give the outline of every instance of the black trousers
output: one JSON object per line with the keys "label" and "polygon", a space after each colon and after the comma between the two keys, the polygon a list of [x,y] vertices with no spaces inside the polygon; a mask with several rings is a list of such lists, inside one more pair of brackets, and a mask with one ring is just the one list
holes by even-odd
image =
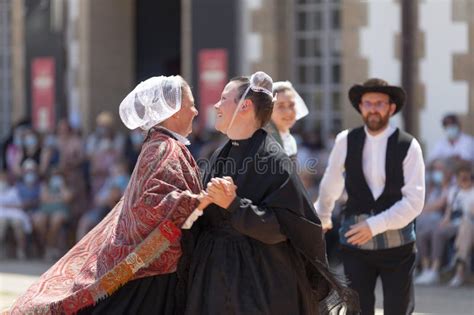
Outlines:
{"label": "black trousers", "polygon": [[362,315],[373,315],[375,311],[375,296],[374,292],[377,279],[380,276],[382,282],[383,292],[383,306],[385,315],[396,315],[413,314],[415,302],[414,295],[413,274],[415,266],[415,245],[412,243],[395,248],[379,250],[361,250],[348,247],[342,245],[342,258],[346,276],[350,282],[349,286],[358,292]]}

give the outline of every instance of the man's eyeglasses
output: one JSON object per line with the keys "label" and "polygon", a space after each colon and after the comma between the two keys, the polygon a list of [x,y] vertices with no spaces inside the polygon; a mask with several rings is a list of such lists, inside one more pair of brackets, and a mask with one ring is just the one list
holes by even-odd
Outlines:
{"label": "man's eyeglasses", "polygon": [[369,109],[374,108],[378,110],[380,110],[384,108],[388,105],[389,105],[389,102],[385,101],[369,102],[371,101],[362,101],[361,104],[363,108],[369,110]]}

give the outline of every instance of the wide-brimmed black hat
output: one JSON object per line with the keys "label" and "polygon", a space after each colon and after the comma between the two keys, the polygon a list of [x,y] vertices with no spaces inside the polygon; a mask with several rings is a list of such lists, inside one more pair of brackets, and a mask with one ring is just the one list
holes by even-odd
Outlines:
{"label": "wide-brimmed black hat", "polygon": [[405,103],[406,97],[406,93],[401,87],[389,85],[386,81],[376,78],[371,78],[363,83],[362,85],[358,84],[352,86],[348,93],[349,98],[352,105],[359,113],[360,111],[359,106],[363,94],[371,92],[376,92],[386,94],[390,97],[391,102],[396,103],[396,109],[394,114],[401,110]]}

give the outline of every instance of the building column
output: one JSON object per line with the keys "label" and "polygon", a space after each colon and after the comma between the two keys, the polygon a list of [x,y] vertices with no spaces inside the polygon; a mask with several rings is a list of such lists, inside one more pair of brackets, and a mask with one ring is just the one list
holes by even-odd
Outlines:
{"label": "building column", "polygon": [[341,12],[342,16],[342,51],[344,52],[342,58],[342,99],[341,104],[343,104],[342,113],[342,129],[353,128],[361,125],[361,120],[360,116],[351,105],[347,97],[347,93],[352,84],[361,83],[367,79],[369,74],[369,68],[368,59],[361,55],[361,37],[360,32],[362,28],[368,25],[368,12],[367,3],[361,1],[343,0]]}
{"label": "building column", "polygon": [[467,23],[468,33],[468,51],[464,54],[455,54],[453,58],[453,79],[467,82],[468,86],[468,106],[467,113],[460,116],[463,123],[463,130],[469,134],[474,135],[474,124],[472,123],[474,120],[474,1],[453,1],[453,20],[456,21]]}
{"label": "building column", "polygon": [[26,97],[25,84],[25,45],[24,22],[24,0],[13,0],[11,4],[11,20],[12,30],[11,42],[12,46],[11,61],[12,69],[11,67],[12,75],[12,108],[11,119],[13,123],[25,117],[27,113],[27,108],[25,102]]}
{"label": "building column", "polygon": [[99,1],[89,0],[82,0],[80,3],[78,23],[79,62],[80,66],[78,83],[78,87],[82,120],[82,125],[85,131],[90,131],[94,128],[96,115],[103,110],[107,110],[113,113],[118,120],[118,110],[120,102],[135,85],[135,0],[103,0]]}

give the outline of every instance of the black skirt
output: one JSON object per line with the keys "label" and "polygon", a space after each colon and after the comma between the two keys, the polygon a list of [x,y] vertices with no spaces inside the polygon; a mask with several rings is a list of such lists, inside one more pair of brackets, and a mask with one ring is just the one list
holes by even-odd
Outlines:
{"label": "black skirt", "polygon": [[315,301],[305,273],[305,267],[298,253],[286,242],[273,245],[267,245],[238,234],[233,234],[226,230],[215,230],[202,233],[194,252],[190,266],[185,315],[217,315],[221,314],[244,315],[302,315],[317,314]]}
{"label": "black skirt", "polygon": [[79,315],[94,314],[150,314],[171,315],[175,315],[175,292],[177,281],[177,276],[175,272],[170,274],[153,276],[130,281],[110,296],[100,301],[96,305],[84,309],[78,312]]}

